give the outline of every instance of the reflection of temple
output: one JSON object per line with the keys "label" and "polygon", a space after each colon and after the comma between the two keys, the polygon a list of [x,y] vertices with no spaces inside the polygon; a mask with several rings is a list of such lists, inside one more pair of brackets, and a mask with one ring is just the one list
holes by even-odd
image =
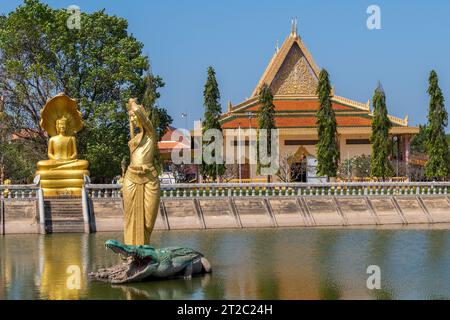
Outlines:
{"label": "reflection of temple", "polygon": [[[229,104],[227,112],[221,116],[222,129],[229,131],[234,130],[239,131],[240,138],[234,138],[248,149],[249,137],[245,137],[248,128],[257,128],[258,92],[261,85],[265,83],[269,85],[274,96],[274,102],[276,114],[276,125],[279,130],[279,139],[280,155],[296,153],[300,148],[304,148],[313,158],[316,153],[317,132],[315,115],[319,106],[318,98],[315,93],[320,70],[297,33],[296,27],[293,25],[292,31],[283,44],[275,53],[252,94],[250,98],[236,105]],[[371,147],[370,142],[372,113],[369,102],[363,103],[335,95],[333,91],[332,104],[337,120],[341,160],[362,154],[371,155]],[[394,143],[399,149],[399,160],[407,162],[409,157],[409,146],[411,137],[418,132],[418,128],[408,126],[408,117],[401,119],[393,116],[389,116],[392,123],[390,133]],[[242,178],[256,178],[256,165],[244,164],[242,170]],[[234,154],[238,153],[237,149],[238,143],[229,141],[225,146],[235,148]]]}

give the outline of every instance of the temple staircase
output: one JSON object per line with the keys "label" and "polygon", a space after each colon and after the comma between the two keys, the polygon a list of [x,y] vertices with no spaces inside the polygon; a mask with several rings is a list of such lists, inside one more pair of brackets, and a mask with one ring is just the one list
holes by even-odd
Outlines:
{"label": "temple staircase", "polygon": [[45,221],[45,228],[47,233],[59,233],[63,232],[82,233],[84,232],[84,222],[82,208],[82,202],[81,197],[53,197],[44,199]]}

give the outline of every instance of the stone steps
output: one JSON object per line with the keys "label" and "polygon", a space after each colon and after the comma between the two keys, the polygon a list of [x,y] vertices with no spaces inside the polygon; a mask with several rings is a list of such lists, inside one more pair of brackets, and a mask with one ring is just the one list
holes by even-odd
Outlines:
{"label": "stone steps", "polygon": [[46,216],[45,223],[46,229],[48,233],[60,233],[67,232],[84,233],[84,222],[82,209],[81,198],[66,198],[48,198],[44,200],[45,218]]}

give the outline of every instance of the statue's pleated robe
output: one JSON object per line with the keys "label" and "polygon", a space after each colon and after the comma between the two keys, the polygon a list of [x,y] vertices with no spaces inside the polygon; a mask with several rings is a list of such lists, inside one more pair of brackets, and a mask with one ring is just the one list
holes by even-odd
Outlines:
{"label": "statue's pleated robe", "polygon": [[[147,129],[142,133],[135,136],[129,143],[131,155],[131,160],[124,179],[123,186],[124,214],[124,243],[128,245],[140,245],[149,244],[150,238],[158,212],[160,200],[160,190],[159,179],[157,171],[153,165],[153,161],[156,144],[156,135]],[[135,112],[142,124],[147,119],[142,119],[144,113]]]}

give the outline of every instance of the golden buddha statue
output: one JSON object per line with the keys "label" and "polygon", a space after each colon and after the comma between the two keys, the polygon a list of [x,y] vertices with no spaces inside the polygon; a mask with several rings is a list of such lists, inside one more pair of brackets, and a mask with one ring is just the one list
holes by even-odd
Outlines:
{"label": "golden buddha statue", "polygon": [[88,166],[88,161],[77,159],[77,152],[75,135],[82,127],[81,113],[78,111],[76,101],[61,93],[49,100],[41,111],[41,119],[40,124],[50,137],[48,144],[48,160],[42,160],[37,163],[37,170],[36,175],[40,175],[40,180],[45,196],[72,195],[79,196],[83,185],[84,175],[89,175]]}

